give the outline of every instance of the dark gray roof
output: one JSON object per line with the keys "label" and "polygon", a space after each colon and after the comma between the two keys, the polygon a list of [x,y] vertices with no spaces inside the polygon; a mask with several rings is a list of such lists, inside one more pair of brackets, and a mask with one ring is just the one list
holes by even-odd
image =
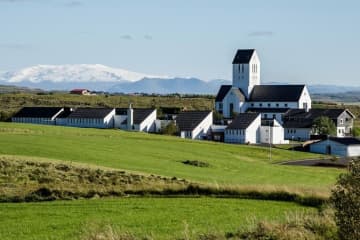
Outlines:
{"label": "dark gray roof", "polygon": [[195,129],[211,112],[212,111],[184,111],[186,112],[181,112],[176,118],[176,124],[178,127],[180,131],[191,131]]}
{"label": "dark gray roof", "polygon": [[263,107],[265,108],[249,108],[248,107],[247,112],[264,113],[285,113],[290,109],[288,108],[269,108]]}
{"label": "dark gray roof", "polygon": [[248,128],[253,121],[261,114],[257,113],[241,113],[236,116],[236,118],[228,125],[227,129],[244,129]]}
{"label": "dark gray roof", "polygon": [[[133,111],[133,123],[135,124],[139,124],[145,120],[155,109],[151,108],[134,108]],[[127,115],[127,112],[128,108],[116,108],[116,115]],[[123,123],[126,123],[124,122],[128,120],[124,120]]]}
{"label": "dark gray roof", "polygon": [[110,108],[77,108],[76,110],[71,113],[68,117],[69,118],[92,118],[101,119],[106,117],[114,109]]}
{"label": "dark gray roof", "polygon": [[253,55],[255,51],[255,49],[239,49],[236,54],[233,60],[232,64],[248,64],[250,62],[251,58]]}
{"label": "dark gray roof", "polygon": [[286,112],[283,117],[284,124],[283,124],[285,128],[311,128],[315,119],[319,117],[324,116],[329,118],[333,120],[336,125],[337,123],[337,119],[344,111],[348,112],[350,116],[354,117],[352,113],[346,109],[342,109],[338,108],[340,109],[311,109],[307,112],[303,109],[291,109]]}
{"label": "dark gray roof", "polygon": [[230,85],[222,85],[220,88],[215,100],[215,102],[219,102],[223,101],[224,97],[228,94],[229,91],[233,89],[235,94],[236,94],[241,101],[245,101],[246,99],[245,95],[242,92],[240,88],[232,88],[232,86]]}
{"label": "dark gray roof", "polygon": [[297,102],[300,98],[304,88],[305,88],[305,85],[256,85],[253,89],[250,96],[250,101],[259,102]]}
{"label": "dark gray roof", "polygon": [[[329,140],[339,143],[343,145],[360,145],[360,139],[352,137],[342,137],[344,138],[336,137],[329,137],[328,139]],[[327,140],[327,139],[325,139],[319,142],[325,141]],[[312,143],[314,144],[318,143],[317,141],[316,143]]]}
{"label": "dark gray roof", "polygon": [[66,118],[74,111],[70,108],[66,107],[65,106],[64,111],[61,112],[56,118],[56,119],[61,118]]}
{"label": "dark gray roof", "polygon": [[217,102],[221,102],[224,98],[230,89],[231,89],[232,85],[222,85],[219,90],[216,97],[215,101]]}
{"label": "dark gray roof", "polygon": [[52,118],[62,110],[62,107],[23,107],[20,111],[16,113],[13,117],[22,118]]}

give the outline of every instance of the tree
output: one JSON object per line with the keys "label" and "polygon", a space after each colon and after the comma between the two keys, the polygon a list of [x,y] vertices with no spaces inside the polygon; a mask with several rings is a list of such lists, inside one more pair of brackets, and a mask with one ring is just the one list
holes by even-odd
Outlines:
{"label": "tree", "polygon": [[314,134],[325,135],[336,135],[336,126],[334,122],[329,118],[324,116],[323,116],[316,118],[313,123],[312,130],[312,131]]}
{"label": "tree", "polygon": [[178,129],[175,123],[174,122],[170,122],[167,126],[163,128],[161,132],[163,133],[161,134],[170,135],[176,135],[178,131]]}
{"label": "tree", "polygon": [[338,179],[337,183],[332,193],[331,200],[335,208],[335,219],[337,224],[339,228],[339,237],[343,240],[347,240],[360,239],[360,158],[349,163],[349,172],[340,175]]}

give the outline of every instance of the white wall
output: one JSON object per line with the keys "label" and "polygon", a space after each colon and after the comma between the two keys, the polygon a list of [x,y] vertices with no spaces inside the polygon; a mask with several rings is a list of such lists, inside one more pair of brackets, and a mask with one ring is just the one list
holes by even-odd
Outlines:
{"label": "white wall", "polygon": [[157,111],[155,108],[154,110],[148,117],[144,119],[144,121],[139,124],[139,131],[148,132],[154,132],[156,131],[156,127],[155,123],[157,116]]}
{"label": "white wall", "polygon": [[48,125],[55,125],[56,123],[57,122],[53,119],[49,118],[19,118],[13,117],[12,120],[12,122],[23,123],[37,124]]}
{"label": "white wall", "polygon": [[114,126],[115,128],[119,128],[123,129],[125,125],[125,128],[127,128],[127,123],[126,123],[122,125],[122,122],[127,119],[127,115],[115,115],[114,118]]}
{"label": "white wall", "polygon": [[331,148],[331,154],[334,155],[342,156],[347,157],[353,157],[360,156],[360,145],[351,145],[347,146],[331,140],[327,140],[316,143],[310,145],[310,152],[326,154],[328,153],[328,146],[332,147]]}
{"label": "white wall", "polygon": [[223,104],[223,116],[226,118],[230,118],[231,116],[230,105],[232,102],[233,106],[233,111],[237,113],[240,113],[245,112],[246,108],[246,104],[239,99],[238,95],[233,92],[237,90],[236,88],[232,88],[226,95],[223,100],[222,102]]}
{"label": "white wall", "polygon": [[312,105],[312,101],[308,90],[306,86],[305,86],[302,93],[298,103],[298,108],[300,109],[304,109],[304,103],[307,107],[307,109],[311,109]]}
{"label": "white wall", "polygon": [[281,144],[287,144],[290,142],[286,140],[284,140],[284,128],[277,122],[275,122],[274,126],[261,126],[260,133],[260,142],[262,143]]}
{"label": "white wall", "polygon": [[285,139],[292,140],[296,140],[305,141],[310,139],[311,132],[311,128],[286,128],[284,129],[285,135]]}
{"label": "white wall", "polygon": [[62,123],[61,125],[68,126],[84,128],[114,128],[114,123],[115,109],[113,109],[106,117],[102,118],[65,118]]}
{"label": "white wall", "polygon": [[229,143],[239,143],[243,144],[244,143],[248,143],[255,144],[260,142],[260,137],[261,117],[259,113],[259,116],[245,129],[225,129],[224,136],[224,142]]}
{"label": "white wall", "polygon": [[[260,64],[261,66],[260,61],[256,51],[255,51],[249,63],[250,64],[233,64],[233,86],[242,89],[243,92],[248,98],[253,88],[256,85],[260,85]],[[256,70],[258,71],[253,71],[253,65],[257,65]],[[241,70],[244,69],[244,71]]]}
{"label": "white wall", "polygon": [[205,119],[192,131],[191,136],[192,139],[201,139],[208,134],[211,127],[213,123],[213,114],[211,111]]}

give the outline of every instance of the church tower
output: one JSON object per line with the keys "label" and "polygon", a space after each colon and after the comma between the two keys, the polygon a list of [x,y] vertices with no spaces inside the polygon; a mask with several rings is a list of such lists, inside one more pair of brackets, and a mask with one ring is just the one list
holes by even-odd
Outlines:
{"label": "church tower", "polygon": [[246,97],[248,99],[254,86],[261,84],[260,79],[260,61],[258,57],[257,53],[255,49],[239,49],[236,54],[232,63],[233,65],[233,81],[232,86],[241,89],[243,93]]}

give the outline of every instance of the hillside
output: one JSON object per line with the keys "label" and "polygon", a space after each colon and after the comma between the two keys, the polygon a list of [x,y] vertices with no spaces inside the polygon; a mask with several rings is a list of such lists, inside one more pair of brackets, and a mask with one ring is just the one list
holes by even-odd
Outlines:
{"label": "hillside", "polygon": [[[278,187],[287,186],[297,189],[314,189],[327,191],[334,182],[336,177],[340,171],[335,169],[294,167],[272,164],[280,161],[318,157],[318,155],[277,149],[273,149],[271,162],[269,162],[269,153],[267,148],[242,145],[234,145],[210,142],[185,140],[175,137],[128,132],[116,130],[83,129],[54,126],[40,126],[24,124],[0,123],[0,154],[29,156],[56,159],[72,162],[87,163],[101,166],[172,177],[176,177],[204,183],[245,185],[272,186]],[[181,163],[186,160],[200,161],[210,165],[202,168]]]}

